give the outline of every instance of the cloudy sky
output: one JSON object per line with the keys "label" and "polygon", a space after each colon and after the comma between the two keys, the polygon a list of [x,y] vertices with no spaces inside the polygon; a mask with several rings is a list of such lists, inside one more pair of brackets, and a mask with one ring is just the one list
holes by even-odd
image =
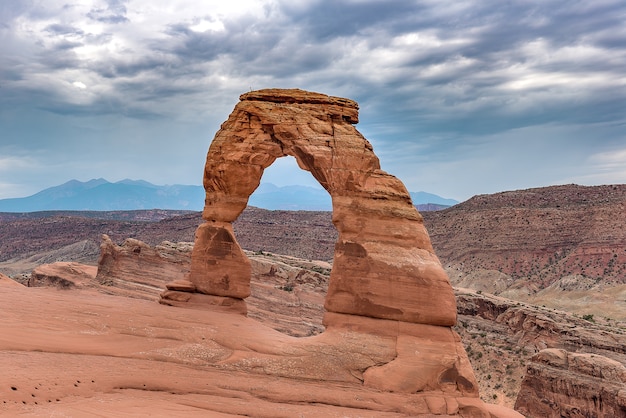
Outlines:
{"label": "cloudy sky", "polygon": [[[264,0],[253,1],[139,0],[1,0],[0,5],[0,198],[25,196],[72,179],[143,179],[156,184],[201,184],[202,169],[209,143],[242,94],[250,89],[295,87],[354,99],[361,105],[359,130],[371,141],[384,169],[400,178],[411,191],[426,191],[462,201],[476,194],[567,183],[594,184],[626,183],[626,2],[622,0]],[[312,177],[284,158],[265,172],[264,180],[279,185],[311,182]]]}

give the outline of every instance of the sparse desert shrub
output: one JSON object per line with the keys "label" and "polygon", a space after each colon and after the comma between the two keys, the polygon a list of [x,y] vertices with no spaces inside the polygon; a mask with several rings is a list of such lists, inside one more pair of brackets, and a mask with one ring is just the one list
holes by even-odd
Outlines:
{"label": "sparse desert shrub", "polygon": [[582,319],[586,320],[590,322],[595,322],[593,314],[586,314],[582,316]]}
{"label": "sparse desert shrub", "polygon": [[313,271],[327,276],[330,275],[330,269],[321,267],[319,266],[315,266],[310,269]]}
{"label": "sparse desert shrub", "polygon": [[280,287],[279,289],[284,291],[291,292],[294,290],[294,285],[292,284],[287,284],[285,285]]}

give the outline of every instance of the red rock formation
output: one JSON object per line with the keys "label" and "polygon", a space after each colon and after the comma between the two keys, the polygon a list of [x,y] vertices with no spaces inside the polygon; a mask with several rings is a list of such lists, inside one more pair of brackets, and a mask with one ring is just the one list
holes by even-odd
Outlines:
{"label": "red rock formation", "polygon": [[289,155],[295,157],[300,167],[310,172],[333,198],[333,222],[339,233],[325,309],[332,312],[450,327],[456,320],[454,296],[446,275],[434,253],[420,215],[414,207],[404,185],[396,178],[382,171],[370,144],[352,125],[358,122],[358,106],[354,101],[298,90],[263,90],[242,95],[240,101],[213,140],[207,156],[204,179],[206,197],[203,217],[207,222],[198,228],[189,279],[197,293],[243,299],[249,295],[250,268],[232,231],[231,224],[246,207],[248,198],[259,185],[263,171],[278,158]]}
{"label": "red rock formation", "polygon": [[[138,240],[128,239],[120,246],[113,243],[105,234],[102,239],[100,260],[96,276],[96,267],[72,263],[57,263],[36,268],[37,283],[41,286],[57,286],[61,283],[66,283],[66,288],[93,288],[105,293],[143,299],[156,300],[169,281],[169,288],[176,288],[182,291],[166,290],[165,295],[172,293],[174,297],[162,299],[164,304],[205,309],[218,309],[240,313],[247,313],[251,317],[286,334],[294,336],[308,336],[322,332],[323,296],[328,284],[328,278],[315,270],[330,270],[330,263],[309,261],[273,254],[257,254],[248,252],[252,269],[251,287],[253,291],[247,306],[239,299],[217,297],[184,291],[189,282],[183,279],[190,269],[192,244],[184,242],[174,243],[165,241],[156,246],[150,246]],[[90,270],[89,280],[77,280],[75,272]]]}
{"label": "red rock formation", "polygon": [[[382,170],[370,144],[353,126],[358,120],[358,105],[350,100],[297,90],[263,90],[245,94],[213,140],[207,156],[204,175],[206,195],[203,217],[206,221],[197,230],[188,280],[168,284],[168,291],[162,294],[162,303],[181,305],[188,301],[240,309],[237,303],[250,295],[251,265],[236,240],[231,225],[246,207],[248,198],[259,185],[263,170],[281,156],[294,156],[301,168],[310,172],[329,193],[333,201],[333,219],[338,235],[326,301],[325,332],[306,344],[313,351],[342,350],[339,335],[356,332],[364,342],[362,348],[350,347],[351,358],[372,358],[371,346],[384,345],[379,349],[393,355],[377,357],[373,364],[342,364],[367,387],[383,391],[425,394],[426,408],[415,413],[470,416],[489,416],[488,407],[478,399],[477,382],[458,335],[450,328],[456,323],[456,304],[447,276],[434,252],[420,214],[416,210],[405,187],[398,179]],[[298,367],[261,368],[265,373],[294,378],[302,378],[301,369],[321,380],[336,380],[335,373],[327,375],[317,359],[308,359]],[[257,354],[246,358],[246,364],[263,363]],[[497,413],[492,416],[518,416],[510,411]]]}
{"label": "red rock formation", "polygon": [[583,353],[573,353],[557,349],[545,349],[534,356],[528,369],[515,405],[516,410],[533,417],[557,418],[566,417],[626,417],[626,368],[619,362],[599,355]]}
{"label": "red rock formation", "polygon": [[97,267],[73,262],[54,262],[56,263],[42,265],[35,268],[32,272],[28,281],[28,287],[56,287],[62,289],[67,289],[89,285],[96,275]]}
{"label": "red rock formation", "polygon": [[101,285],[110,286],[117,294],[122,289],[130,296],[152,299],[158,299],[157,293],[164,289],[166,281],[179,279],[189,272],[189,252],[191,246],[187,243],[178,243],[164,242],[159,245],[152,247],[141,241],[134,239],[126,239],[122,246],[115,245],[107,235],[103,235],[100,247],[101,252],[98,263],[97,280]]}

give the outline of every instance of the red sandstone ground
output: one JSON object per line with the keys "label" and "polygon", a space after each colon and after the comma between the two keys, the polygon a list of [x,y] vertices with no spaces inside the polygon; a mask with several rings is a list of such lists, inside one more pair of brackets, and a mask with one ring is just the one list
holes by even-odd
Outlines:
{"label": "red sandstone ground", "polygon": [[[314,337],[298,338],[288,336],[241,315],[160,305],[152,301],[106,294],[87,289],[63,290],[48,287],[37,288],[9,285],[1,280],[0,309],[3,320],[0,326],[0,413],[9,416],[204,416],[219,417],[242,416],[269,417],[317,416],[340,417],[385,417],[422,415],[425,409],[435,410],[440,417],[462,409],[465,416],[478,416],[473,411],[478,399],[460,398],[454,405],[444,403],[437,393],[415,394],[383,392],[363,387],[355,366],[380,361],[386,356],[387,338],[349,329],[329,331]],[[490,409],[499,416],[510,416],[496,406]]]}

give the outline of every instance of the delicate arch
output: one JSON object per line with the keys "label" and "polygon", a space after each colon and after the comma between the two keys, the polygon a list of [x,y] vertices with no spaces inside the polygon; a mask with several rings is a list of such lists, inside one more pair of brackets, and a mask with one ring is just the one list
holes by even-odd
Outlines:
{"label": "delicate arch", "polygon": [[382,171],[371,145],[354,127],[358,120],[358,104],[351,100],[298,90],[269,89],[244,94],[232,113],[217,133],[208,151],[204,174],[206,196],[203,217],[206,221],[197,230],[188,285],[182,290],[232,299],[245,299],[250,293],[250,264],[237,242],[231,224],[247,206],[248,198],[259,185],[264,170],[280,157],[294,156],[300,168],[310,172],[331,196],[333,204],[333,222],[339,233],[325,306],[328,312],[349,314],[418,323],[448,326],[455,324],[456,314],[454,296],[446,275],[433,251],[429,237],[404,185],[395,177]]}

